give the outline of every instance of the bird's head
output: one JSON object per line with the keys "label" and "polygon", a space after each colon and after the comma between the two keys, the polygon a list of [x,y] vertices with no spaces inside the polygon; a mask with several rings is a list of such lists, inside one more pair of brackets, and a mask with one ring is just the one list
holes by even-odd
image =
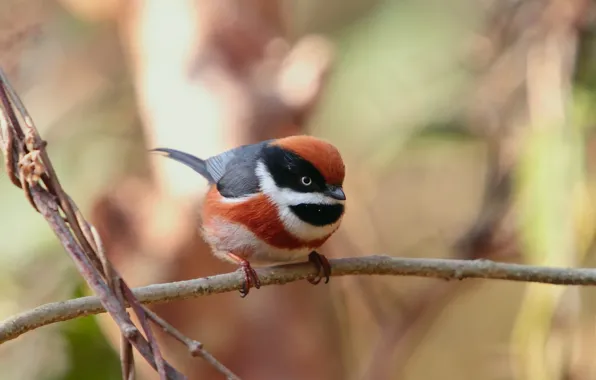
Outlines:
{"label": "bird's head", "polygon": [[337,225],[344,213],[346,196],[343,189],[343,184],[345,173],[345,168],[342,157],[336,147],[325,141],[309,136],[292,136],[285,138],[274,140],[263,149],[261,160],[257,164],[256,174],[259,178],[261,189],[278,207],[283,212],[291,212],[302,221],[317,227]]}

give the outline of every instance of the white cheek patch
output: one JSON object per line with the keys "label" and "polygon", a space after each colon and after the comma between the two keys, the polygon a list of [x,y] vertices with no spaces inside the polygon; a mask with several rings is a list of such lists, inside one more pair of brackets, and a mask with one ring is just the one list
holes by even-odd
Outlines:
{"label": "white cheek patch", "polygon": [[256,168],[256,173],[259,179],[261,191],[271,199],[278,207],[278,214],[288,232],[301,239],[306,240],[313,240],[325,237],[332,233],[338,228],[341,218],[333,224],[322,226],[314,226],[303,221],[294,214],[290,208],[292,206],[302,204],[343,204],[344,201],[334,199],[323,194],[311,193],[302,193],[294,191],[290,189],[283,189],[278,187],[263,162],[259,161]]}

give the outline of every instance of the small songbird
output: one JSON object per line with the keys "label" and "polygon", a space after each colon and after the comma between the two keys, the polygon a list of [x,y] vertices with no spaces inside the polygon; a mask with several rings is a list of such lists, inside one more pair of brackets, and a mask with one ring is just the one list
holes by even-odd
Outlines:
{"label": "small songbird", "polygon": [[345,168],[342,158],[336,146],[312,136],[300,135],[264,141],[254,144],[237,147],[206,159],[202,159],[174,149],[158,148],[152,150],[191,167],[207,180],[210,186],[205,198],[202,211],[202,235],[217,257],[240,266],[246,278],[241,292],[242,298],[247,295],[251,286],[260,288],[260,280],[251,265],[263,266],[304,261],[311,261],[318,267],[318,276],[307,280],[316,285],[322,280],[321,271],[328,283],[331,269],[327,259],[316,252],[338,228],[344,214],[346,197],[343,188]]}

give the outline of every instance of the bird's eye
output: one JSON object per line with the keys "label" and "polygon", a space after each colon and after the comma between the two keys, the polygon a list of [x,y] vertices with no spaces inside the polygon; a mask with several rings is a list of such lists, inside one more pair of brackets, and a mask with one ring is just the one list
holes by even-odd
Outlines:
{"label": "bird's eye", "polygon": [[312,183],[312,179],[310,177],[306,176],[305,176],[301,178],[301,180],[302,184],[306,186],[310,186]]}

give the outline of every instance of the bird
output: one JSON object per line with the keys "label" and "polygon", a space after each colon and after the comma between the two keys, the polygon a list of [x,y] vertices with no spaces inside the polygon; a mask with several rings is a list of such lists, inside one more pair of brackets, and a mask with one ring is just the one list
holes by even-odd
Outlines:
{"label": "bird", "polygon": [[325,277],[325,283],[329,282],[331,267],[328,259],[317,251],[339,228],[346,209],[346,196],[343,186],[345,174],[345,164],[339,151],[331,142],[308,135],[292,135],[276,139],[271,139],[235,147],[213,156],[203,159],[179,150],[167,148],[155,148],[151,151],[179,162],[194,170],[208,181],[209,186],[202,205],[200,232],[216,257],[236,265],[243,272],[244,280],[240,293],[244,299],[252,286],[258,290],[261,285],[259,278],[253,267],[259,267],[310,261],[317,269],[317,275],[306,279],[315,286]]}

